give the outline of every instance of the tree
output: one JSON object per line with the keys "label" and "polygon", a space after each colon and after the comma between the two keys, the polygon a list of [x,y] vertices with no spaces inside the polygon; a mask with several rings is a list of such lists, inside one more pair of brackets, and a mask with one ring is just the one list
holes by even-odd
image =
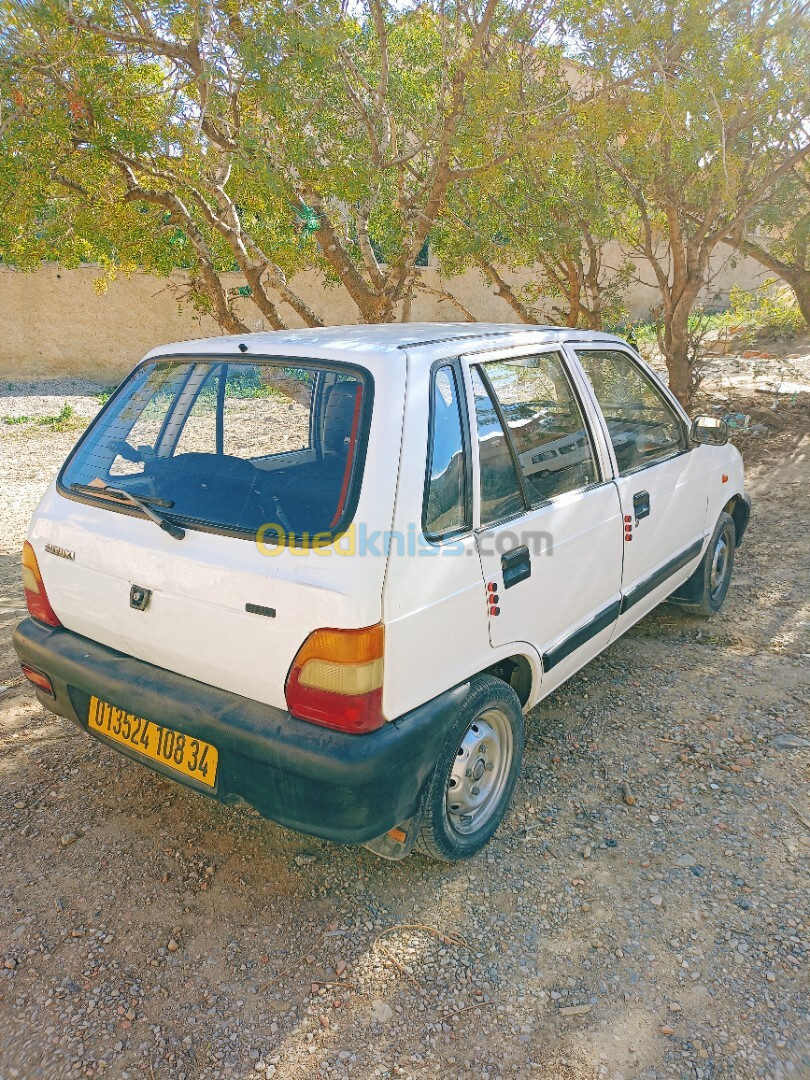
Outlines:
{"label": "tree", "polygon": [[[523,323],[542,322],[550,304],[555,322],[595,329],[623,319],[622,294],[635,272],[616,246],[625,230],[628,208],[610,170],[584,155],[575,141],[563,133],[549,147],[531,146],[494,175],[472,179],[449,199],[454,215],[445,214],[435,245],[441,265],[451,274],[475,266]],[[529,269],[535,276],[519,293],[507,281],[503,272]]]}
{"label": "tree", "polygon": [[622,5],[592,4],[576,22],[584,54],[604,80],[628,79],[628,90],[621,106],[594,110],[579,122],[584,147],[610,167],[634,206],[637,224],[636,249],[650,267],[660,294],[660,341],[672,389],[687,407],[700,379],[690,340],[690,318],[711,274],[711,258],[720,244],[766,203],[772,190],[804,160],[810,150],[804,125],[805,94],[808,83],[808,39],[798,5],[785,0],[627,0]]}
{"label": "tree", "polygon": [[222,277],[227,270],[240,269],[257,312],[274,328],[297,322],[317,326],[323,319],[289,283],[296,270],[313,265],[345,287],[363,321],[388,321],[407,312],[413,292],[423,286],[416,271],[420,256],[454,186],[509,160],[526,142],[538,139],[565,104],[532,75],[552,33],[544,0],[467,2],[447,8],[440,0],[408,9],[374,0],[357,16],[336,0],[304,6],[285,0],[204,3],[193,0],[93,0],[67,6],[56,0],[23,5],[7,3],[8,28],[0,40],[8,90],[34,102],[47,145],[27,177],[24,162],[36,136],[29,114],[19,112],[4,142],[4,172],[18,176],[2,209],[7,259],[30,260],[37,248],[31,233],[8,224],[15,218],[31,221],[26,192],[37,189],[36,235],[47,216],[66,224],[85,215],[84,246],[108,252],[110,261],[135,251],[145,223],[154,233],[152,265],[165,267],[168,240],[191,270],[194,301],[231,333],[247,328]]}
{"label": "tree", "polygon": [[738,224],[734,231],[724,238],[725,242],[759,263],[789,285],[795,294],[803,318],[810,326],[810,167],[806,158],[787,174],[775,188],[767,201],[747,220]]}

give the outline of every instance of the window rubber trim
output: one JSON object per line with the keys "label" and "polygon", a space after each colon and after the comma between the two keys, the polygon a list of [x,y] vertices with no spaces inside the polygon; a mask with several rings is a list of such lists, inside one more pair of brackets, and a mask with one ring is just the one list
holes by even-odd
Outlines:
{"label": "window rubber trim", "polygon": [[[432,363],[430,371],[429,398],[428,439],[423,490],[421,525],[423,535],[428,542],[437,546],[446,541],[455,540],[472,532],[472,471],[469,420],[469,411],[464,380],[460,360],[456,358],[451,359],[443,358]],[[434,436],[434,421],[435,415],[434,394],[436,375],[443,368],[450,368],[456,389],[456,396],[462,440],[462,450],[464,458],[464,508],[465,524],[459,528],[440,533],[433,533],[428,530],[426,521]]]}
{"label": "window rubber trim", "polygon": [[[111,512],[144,520],[145,516],[135,507],[95,498],[72,490],[63,483],[65,472],[100,420],[111,409],[128,383],[146,366],[171,363],[201,363],[222,364],[259,362],[271,365],[327,370],[358,375],[363,389],[363,404],[358,435],[358,450],[352,466],[348,497],[341,520],[333,527],[313,534],[324,539],[314,546],[310,535],[307,540],[307,548],[330,546],[343,536],[354,519],[362,486],[360,480],[364,474],[375,392],[374,377],[369,370],[359,365],[342,363],[324,359],[292,357],[281,354],[252,354],[248,356],[233,356],[229,354],[192,354],[172,353],[153,356],[140,361],[122,381],[88,426],[71,450],[57,474],[56,489],[62,497],[81,504],[101,507]],[[189,530],[257,542],[259,532],[169,513],[167,519]],[[296,541],[304,538],[285,533],[284,547],[296,549]]]}
{"label": "window rubber trim", "polygon": [[[528,496],[525,479],[522,474],[518,455],[505,420],[499,399],[495,393],[488,375],[484,370],[485,363],[470,365],[475,368],[493,405],[504,435],[518,483],[518,488],[524,503],[523,510],[509,517],[525,515],[532,507]],[[480,483],[480,457],[479,459],[479,487]]]}

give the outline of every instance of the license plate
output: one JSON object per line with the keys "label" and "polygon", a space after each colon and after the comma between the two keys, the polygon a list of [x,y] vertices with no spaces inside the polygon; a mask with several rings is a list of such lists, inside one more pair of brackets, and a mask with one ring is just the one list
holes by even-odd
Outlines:
{"label": "license plate", "polygon": [[95,697],[91,697],[88,718],[89,729],[135,751],[143,757],[162,764],[211,788],[215,786],[218,758],[218,751],[213,745],[127,712]]}

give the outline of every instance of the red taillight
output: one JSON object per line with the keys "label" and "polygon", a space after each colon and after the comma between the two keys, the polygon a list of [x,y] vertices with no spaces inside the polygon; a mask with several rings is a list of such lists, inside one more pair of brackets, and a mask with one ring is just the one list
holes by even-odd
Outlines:
{"label": "red taillight", "polygon": [[32,617],[50,626],[61,626],[62,624],[51,607],[33,547],[29,542],[25,541],[22,554],[22,574],[25,596],[29,612]]}
{"label": "red taillight", "polygon": [[328,727],[351,733],[365,733],[381,727],[384,722],[381,709],[382,691],[384,631],[381,625],[357,630],[320,629],[310,634],[296,656],[288,675],[285,690],[288,707],[294,716]]}
{"label": "red taillight", "polygon": [[21,664],[22,670],[24,675],[34,686],[43,691],[51,697],[55,698],[55,693],[50,678],[44,673],[32,668],[25,664]]}

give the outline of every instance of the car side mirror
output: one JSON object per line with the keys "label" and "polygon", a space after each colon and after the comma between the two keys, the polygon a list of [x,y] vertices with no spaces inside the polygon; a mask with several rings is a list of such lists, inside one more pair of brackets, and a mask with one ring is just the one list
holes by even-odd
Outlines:
{"label": "car side mirror", "polygon": [[723,420],[707,416],[698,416],[693,420],[690,431],[691,442],[698,444],[720,446],[724,445],[728,442],[729,430],[727,423]]}

